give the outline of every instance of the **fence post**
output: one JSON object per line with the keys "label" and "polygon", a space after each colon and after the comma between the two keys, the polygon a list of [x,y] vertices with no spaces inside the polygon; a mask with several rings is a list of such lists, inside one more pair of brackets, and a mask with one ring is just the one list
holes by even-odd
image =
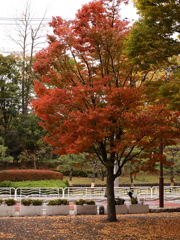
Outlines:
{"label": "fence post", "polygon": [[15,189],[14,187],[14,197],[16,201],[17,199],[17,188]]}
{"label": "fence post", "polygon": [[63,200],[65,197],[65,193],[63,192],[65,192],[65,188],[62,188],[62,196]]}
{"label": "fence post", "polygon": [[153,187],[151,187],[151,192],[150,190],[151,195],[151,199],[153,195]]}

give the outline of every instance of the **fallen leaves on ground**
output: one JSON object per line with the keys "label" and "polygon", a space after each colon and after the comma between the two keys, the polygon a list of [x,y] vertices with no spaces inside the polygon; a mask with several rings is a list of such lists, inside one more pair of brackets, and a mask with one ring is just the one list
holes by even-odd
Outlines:
{"label": "fallen leaves on ground", "polygon": [[103,215],[89,216],[54,216],[32,217],[14,217],[10,218],[4,217],[0,217],[0,239],[27,240],[33,239],[46,240],[44,239],[53,240],[97,240],[95,239],[102,240],[143,240],[179,240],[180,232],[180,213],[153,213],[149,214],[123,215],[117,215],[118,222],[107,222],[106,220],[107,216]]}

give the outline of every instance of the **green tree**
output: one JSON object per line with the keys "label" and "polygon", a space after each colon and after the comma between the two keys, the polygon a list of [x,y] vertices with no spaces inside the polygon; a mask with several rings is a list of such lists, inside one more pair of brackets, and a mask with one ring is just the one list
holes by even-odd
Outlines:
{"label": "green tree", "polygon": [[7,164],[7,169],[8,167],[8,163],[11,161],[13,161],[13,157],[12,157],[8,155],[7,154],[7,150],[8,148],[4,146],[4,140],[1,136],[0,138],[0,164],[5,163]]}
{"label": "green tree", "polygon": [[172,164],[169,169],[168,167],[166,171],[170,171],[168,172],[169,174],[171,179],[174,179],[175,177],[175,175],[179,175],[180,171],[180,160],[179,162],[180,156],[180,146],[177,142],[177,145],[170,146],[166,147],[164,151],[167,158],[169,162],[173,163]]}
{"label": "green tree", "polygon": [[6,56],[0,55],[0,132],[4,139],[6,144],[7,140],[7,136],[10,131],[11,131],[14,118],[19,114],[20,108],[21,107],[20,102],[20,98],[21,92],[19,84],[19,76],[20,78],[18,64],[14,56]]}
{"label": "green tree", "polygon": [[65,170],[69,171],[69,175],[70,187],[72,184],[73,171],[79,170],[82,171],[83,169],[83,168],[87,166],[87,162],[84,155],[83,154],[77,155],[71,154],[67,154],[69,155],[63,155],[61,156],[56,160],[60,163],[59,168],[60,172],[62,167]]}
{"label": "green tree", "polygon": [[180,29],[180,6],[179,1],[175,0],[150,0],[134,0],[135,6],[137,9],[140,16],[138,21],[134,25],[127,43],[128,47],[128,53],[133,59],[133,63],[138,63],[138,67],[142,69],[151,69],[155,68],[163,62],[168,62],[169,57],[180,54],[180,43],[179,39]]}
{"label": "green tree", "polygon": [[180,110],[180,81],[177,80],[172,77],[173,78],[167,79],[162,79],[154,81],[148,81],[147,79],[146,84],[147,88],[146,91],[150,99],[154,101],[158,101],[158,99],[164,99],[164,101],[168,101],[169,103],[169,109],[174,110]]}
{"label": "green tree", "polygon": [[[40,153],[40,148],[42,153],[42,145],[40,140],[42,136],[44,136],[45,132],[43,130],[38,124],[39,118],[33,114],[24,115],[20,114],[14,119],[11,131],[7,134],[7,145],[9,149],[10,153],[14,158],[16,160],[18,160],[18,155],[22,153],[20,152],[25,152],[26,154],[25,153],[26,157],[28,152],[30,155],[35,154],[39,155]],[[37,156],[38,159],[41,156]]]}

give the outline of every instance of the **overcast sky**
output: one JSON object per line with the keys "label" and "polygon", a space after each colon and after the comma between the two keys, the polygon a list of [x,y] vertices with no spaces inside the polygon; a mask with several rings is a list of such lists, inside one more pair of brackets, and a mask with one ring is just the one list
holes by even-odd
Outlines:
{"label": "overcast sky", "polygon": [[[16,28],[15,27],[14,23],[11,19],[18,16],[24,11],[27,0],[0,0],[1,4],[0,11],[0,53],[3,54],[3,52],[17,50],[18,48],[15,43],[9,40],[8,35],[15,35],[12,30]],[[42,18],[46,11],[45,17],[50,19],[54,16],[60,16],[64,18],[74,18],[77,11],[82,5],[91,1],[89,0],[33,0],[27,1],[31,3],[32,12],[34,18]],[[132,3],[127,7],[123,7],[123,10],[121,11],[121,15],[124,19],[126,17],[130,19],[137,19],[136,11],[133,7]]]}

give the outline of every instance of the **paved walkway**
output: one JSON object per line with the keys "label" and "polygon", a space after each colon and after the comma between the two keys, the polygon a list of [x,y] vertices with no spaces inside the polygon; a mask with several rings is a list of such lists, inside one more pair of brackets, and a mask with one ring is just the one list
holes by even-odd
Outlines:
{"label": "paved walkway", "polygon": [[[164,207],[167,208],[172,207],[172,208],[176,207],[180,207],[180,200],[175,200],[173,201],[164,201]],[[146,201],[145,204],[149,204],[150,208],[157,207],[159,207],[159,201]]]}

